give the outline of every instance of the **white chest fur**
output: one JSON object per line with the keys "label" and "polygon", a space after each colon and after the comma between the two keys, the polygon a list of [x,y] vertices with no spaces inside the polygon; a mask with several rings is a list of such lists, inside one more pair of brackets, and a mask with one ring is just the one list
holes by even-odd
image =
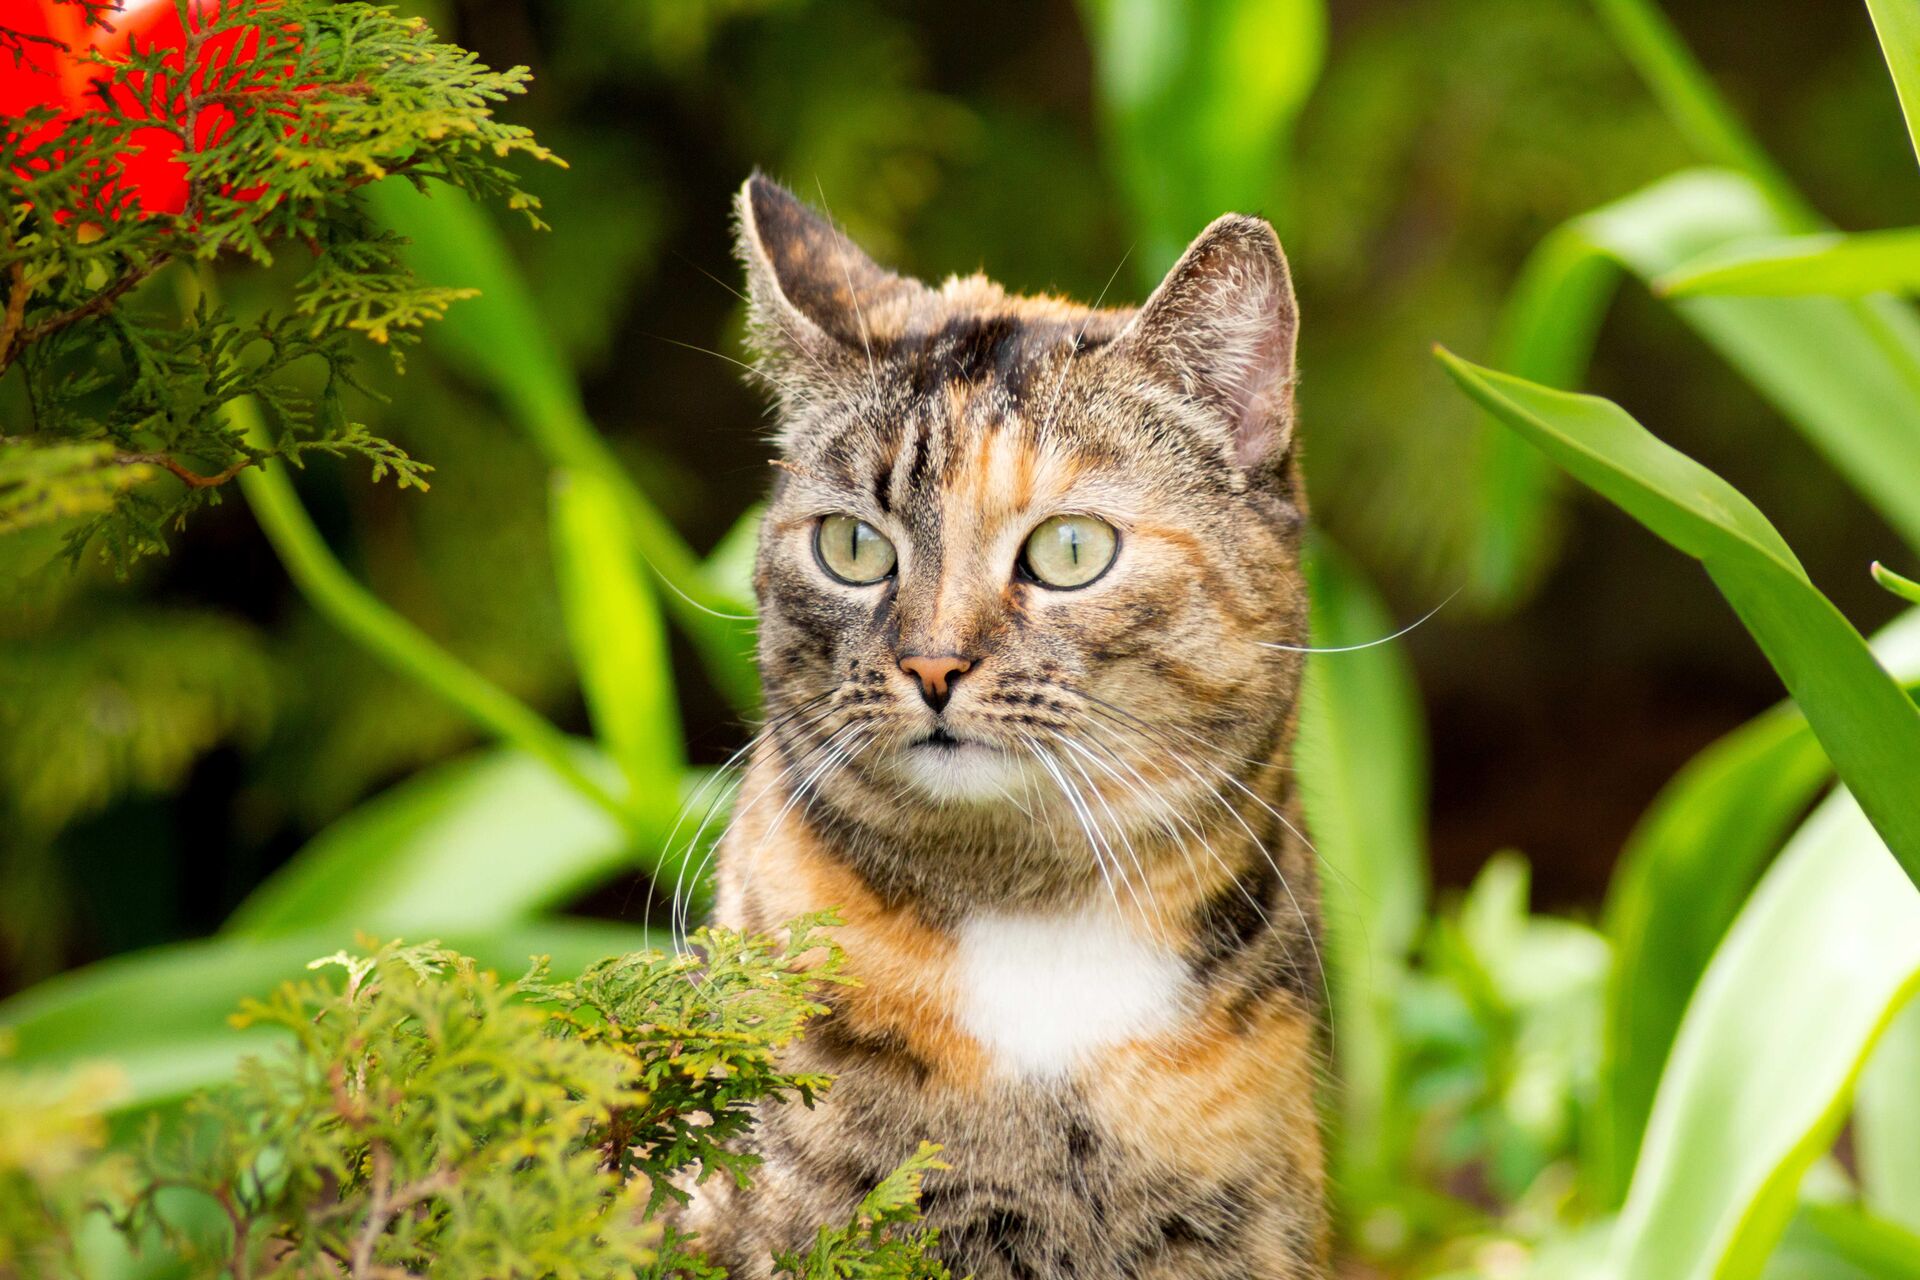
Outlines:
{"label": "white chest fur", "polygon": [[985,1047],[1003,1072],[1030,1078],[1060,1077],[1100,1049],[1160,1034],[1176,1024],[1190,997],[1186,966],[1176,955],[1137,934],[1109,912],[1069,915],[992,915],[970,918],[960,932],[960,1003],[962,1025]]}

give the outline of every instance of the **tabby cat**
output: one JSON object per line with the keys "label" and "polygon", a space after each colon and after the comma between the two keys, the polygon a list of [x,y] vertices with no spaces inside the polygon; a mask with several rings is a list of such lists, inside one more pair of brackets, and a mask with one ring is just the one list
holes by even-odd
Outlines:
{"label": "tabby cat", "polygon": [[1308,611],[1299,565],[1305,509],[1293,437],[1294,298],[1282,250],[1267,222],[1229,214],[1206,228],[1140,309],[1092,309],[1053,297],[1014,297],[979,275],[930,286],[883,270],[787,190],[756,174],[739,193],[738,220],[759,368],[777,396],[778,479],[762,529],[756,576],[768,717],[718,856],[718,920],[751,931],[832,907],[852,974],[786,1065],[839,1078],[817,1108],[768,1107],[755,1134],[764,1164],[747,1196],[715,1177],[701,1188],[685,1223],[737,1278],[766,1277],[769,1249],[799,1247],[927,1138],[942,1142],[952,1170],[928,1178],[923,1207],[955,1272],[985,1280],[1291,1278],[1323,1275],[1326,1232],[1316,1106],[1321,1017],[1316,878],[1289,767]]}

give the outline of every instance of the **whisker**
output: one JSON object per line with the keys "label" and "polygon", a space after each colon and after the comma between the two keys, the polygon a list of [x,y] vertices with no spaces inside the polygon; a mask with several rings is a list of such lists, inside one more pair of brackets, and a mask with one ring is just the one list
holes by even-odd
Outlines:
{"label": "whisker", "polygon": [[[869,375],[877,397],[880,393],[879,379],[858,292],[853,283],[848,257],[843,251],[838,257],[845,277],[849,296],[855,311],[866,359]],[[824,193],[824,186],[816,172],[816,187],[820,195],[822,207],[837,238],[845,248],[851,248],[851,243],[832,219],[831,211]]]}
{"label": "whisker", "polygon": [[1033,756],[1054,782],[1071,809],[1086,838],[1095,863],[1100,872],[1116,911],[1120,910],[1118,894],[1097,840],[1094,836],[1088,817],[1083,814],[1080,804],[1073,794],[1072,789],[1055,763],[1041,748],[1040,744],[1029,736],[1021,735]]}
{"label": "whisker", "polygon": [[1081,349],[1081,344],[1090,321],[1098,312],[1108,291],[1130,257],[1134,247],[1130,245],[1103,286],[1092,307],[1084,317],[1064,361],[1043,421],[1046,426],[1050,427],[1069,373]]}
{"label": "whisker", "polygon": [[[1167,758],[1189,773],[1198,785],[1201,793],[1215,801],[1246,835],[1251,845],[1269,865],[1288,897],[1314,960],[1331,1025],[1333,1006],[1333,996],[1324,961],[1310,920],[1301,906],[1285,874],[1279,867],[1265,843],[1246,821],[1238,808],[1221,795],[1217,787],[1196,770],[1180,754],[1161,743]],[[1211,765],[1221,777],[1232,782],[1271,812],[1312,852],[1312,846],[1295,826],[1229,774]],[[1148,731],[1143,724],[1141,731],[1145,735]]]}
{"label": "whisker", "polygon": [[1359,644],[1330,647],[1294,646],[1268,642],[1255,642],[1265,649],[1311,654],[1334,654],[1360,651],[1389,643],[1406,635],[1427,622],[1455,599],[1464,588],[1455,588],[1455,590],[1418,619],[1390,635]]}

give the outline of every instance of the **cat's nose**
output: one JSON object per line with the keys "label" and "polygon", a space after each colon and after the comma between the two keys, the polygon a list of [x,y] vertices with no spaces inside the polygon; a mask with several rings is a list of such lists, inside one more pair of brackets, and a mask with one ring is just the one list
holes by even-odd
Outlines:
{"label": "cat's nose", "polygon": [[935,712],[941,711],[950,699],[952,683],[974,665],[971,659],[952,654],[936,655],[912,655],[902,658],[899,663],[900,668],[919,682],[923,698]]}

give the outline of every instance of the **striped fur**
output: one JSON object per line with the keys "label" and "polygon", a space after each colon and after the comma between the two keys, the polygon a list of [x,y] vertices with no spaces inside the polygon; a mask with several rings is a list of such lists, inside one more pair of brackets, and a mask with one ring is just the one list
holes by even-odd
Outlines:
{"label": "striped fur", "polygon": [[[792,1067],[840,1077],[820,1106],[768,1108],[755,1137],[765,1164],[751,1194],[705,1183],[685,1221],[738,1277],[766,1276],[769,1249],[798,1247],[816,1224],[837,1219],[923,1137],[944,1143],[952,1170],[928,1179],[925,1206],[956,1272],[985,1280],[1293,1278],[1324,1274],[1322,1159],[1314,1102],[1321,1020],[1317,887],[1289,767],[1302,660],[1307,614],[1298,561],[1304,506],[1291,434],[1294,304],[1278,242],[1263,221],[1229,215],[1207,229],[1142,309],[1094,310],[1053,298],[1013,298],[980,276],[929,286],[885,272],[785,190],[756,175],[738,208],[762,370],[778,398],[779,477],[762,532],[757,577],[769,728],[755,746],[719,860],[719,919],[759,931],[803,912],[838,907],[853,986],[792,1052]],[[1055,592],[1013,573],[1021,543],[1039,521],[1060,512],[1098,515],[1120,530],[1113,570],[1085,589]],[[850,588],[822,572],[810,544],[821,517],[855,514],[894,541],[898,572],[879,584]],[[965,654],[973,663],[936,714],[898,665],[905,654]]]}

